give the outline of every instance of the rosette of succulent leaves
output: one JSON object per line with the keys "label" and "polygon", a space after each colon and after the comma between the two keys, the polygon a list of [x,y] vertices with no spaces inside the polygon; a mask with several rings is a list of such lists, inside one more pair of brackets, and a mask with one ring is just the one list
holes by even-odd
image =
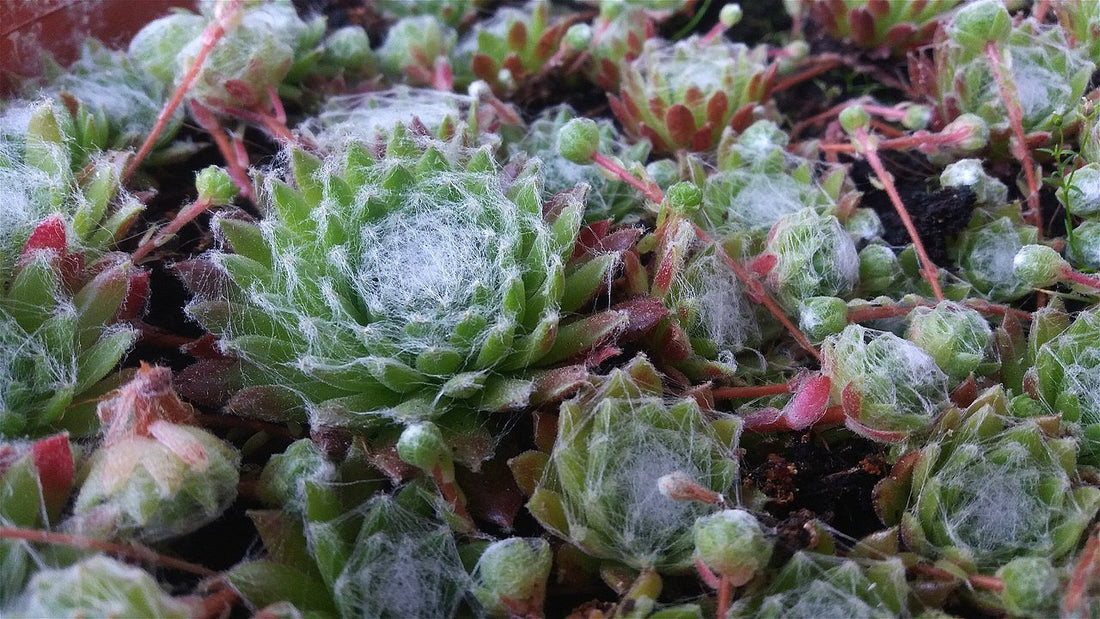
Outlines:
{"label": "rosette of succulent leaves", "polygon": [[594,558],[640,570],[653,569],[671,574],[689,569],[694,559],[693,523],[699,517],[715,510],[706,503],[677,500],[662,492],[657,480],[674,473],[685,477],[710,493],[733,496],[738,483],[738,463],[731,457],[737,448],[741,427],[739,419],[705,412],[693,398],[669,401],[663,396],[662,379],[648,359],[640,355],[623,367],[605,376],[591,377],[576,397],[561,404],[556,440],[550,452],[529,452],[513,461],[513,469],[522,489],[529,493],[527,508],[544,527]]}
{"label": "rosette of succulent leaves", "polygon": [[0,359],[0,437],[37,436],[54,429],[66,429],[78,434],[94,433],[97,426],[94,416],[95,398],[112,387],[109,374],[135,341],[136,331],[126,324],[143,311],[149,274],[131,264],[127,254],[109,251],[144,205],[120,188],[121,161],[110,154],[86,151],[85,133],[66,108],[45,101],[32,109],[23,134],[0,136],[0,191],[4,205],[0,219]]}
{"label": "rosette of succulent leaves", "polygon": [[912,80],[916,86],[927,90],[930,102],[936,104],[939,123],[948,123],[964,113],[975,113],[989,124],[995,152],[1009,153],[1010,120],[991,62],[988,46],[994,46],[998,69],[1005,77],[1004,83],[1022,112],[1022,124],[1025,134],[1049,134],[1079,124],[1078,102],[1085,92],[1096,65],[1083,45],[1072,46],[1062,27],[1037,23],[1035,19],[1024,19],[1014,24],[999,0],[983,0],[961,12],[940,30],[933,44],[933,59],[929,62],[914,62],[911,66]]}
{"label": "rosette of succulent leaves", "polygon": [[962,0],[898,0],[885,2],[878,0],[846,0],[834,1],[797,0],[783,3],[794,18],[811,21],[832,38],[844,41],[873,55],[888,56],[900,56],[931,41],[943,17],[959,4]]}
{"label": "rosette of succulent leaves", "polygon": [[[649,324],[652,307],[627,304],[603,309],[597,298],[621,260],[622,250],[592,251],[578,244],[586,193],[583,185],[543,201],[541,176],[534,162],[500,167],[488,147],[464,147],[461,134],[446,143],[397,125],[384,144],[349,143],[343,151],[321,160],[294,148],[283,165],[257,180],[267,214],[259,223],[222,215],[216,223],[224,247],[181,270],[197,295],[186,311],[219,338],[222,351],[245,362],[237,401],[253,396],[278,397],[297,405],[266,415],[307,415],[313,425],[378,430],[435,421],[445,434],[462,431],[483,412],[515,410],[559,397],[564,374],[542,372],[601,352],[615,337]],[[220,286],[201,275],[217,271]]]}
{"label": "rosette of succulent leaves", "polygon": [[[995,575],[1003,579],[1003,590],[959,588],[981,606],[1022,615],[1049,614],[1054,601],[1047,595],[1020,600],[1018,591],[1030,589],[1037,593],[1058,589],[1059,573],[1052,567],[1064,564],[1100,506],[1100,490],[1080,480],[1077,465],[1078,439],[1062,435],[1059,418],[1051,416],[1018,417],[1001,385],[982,392],[966,410],[952,408],[937,422],[934,435],[917,449],[899,459],[891,474],[875,487],[876,510],[887,526],[898,526],[905,545],[929,561],[938,561],[963,575]],[[1034,571],[1021,573],[1015,563],[1028,560],[1039,563]]]}

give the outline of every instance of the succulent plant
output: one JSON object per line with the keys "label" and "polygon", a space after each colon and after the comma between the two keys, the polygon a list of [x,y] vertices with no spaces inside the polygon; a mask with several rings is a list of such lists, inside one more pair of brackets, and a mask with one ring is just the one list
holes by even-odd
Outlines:
{"label": "succulent plant", "polygon": [[724,129],[730,125],[739,131],[749,125],[753,108],[763,100],[777,73],[778,66],[767,62],[767,51],[764,47],[750,48],[742,44],[719,40],[705,41],[695,37],[672,43],[658,39],[647,40],[640,56],[632,62],[621,66],[622,78],[619,95],[608,95],[612,110],[629,136],[650,139],[657,154],[680,150],[707,151],[715,147]]}
{"label": "succulent plant", "polygon": [[986,54],[985,44],[994,39],[1001,48],[1013,87],[1022,110],[1024,133],[1050,132],[1073,121],[1078,100],[1084,93],[1095,64],[1078,49],[1069,47],[1060,28],[1046,28],[1027,20],[1013,27],[999,0],[990,0],[972,4],[959,11],[945,29],[946,35],[934,45],[935,52],[934,67],[927,66],[915,71],[914,81],[933,88],[942,119],[945,123],[964,113],[973,113],[985,120],[994,134],[1007,135],[1009,128],[1008,116]]}
{"label": "succulent plant", "polygon": [[517,614],[541,614],[546,588],[552,565],[552,553],[547,541],[540,538],[509,538],[491,543],[480,556],[474,570],[474,595],[490,616],[513,616]]}
{"label": "succulent plant", "polygon": [[189,601],[174,598],[164,591],[153,577],[143,570],[102,555],[95,555],[64,568],[43,569],[33,576],[22,596],[11,605],[3,609],[5,616],[23,618],[45,617],[74,618],[91,616],[141,616],[186,619],[200,610]]}
{"label": "succulent plant", "polygon": [[474,15],[475,11],[483,4],[483,0],[424,0],[417,2],[408,2],[404,0],[379,0],[378,5],[384,17],[390,20],[398,20],[408,17],[420,15],[429,15],[450,26],[457,28]]}
{"label": "succulent plant", "polygon": [[0,148],[0,194],[5,204],[0,214],[0,356],[7,362],[0,369],[0,436],[40,435],[52,428],[67,428],[76,433],[94,432],[94,406],[89,399],[111,387],[102,382],[133,343],[136,333],[124,323],[141,312],[148,289],[147,273],[132,266],[124,254],[108,252],[143,206],[119,188],[120,162],[94,154],[78,175],[74,159],[81,148],[80,135],[67,111],[47,102],[32,109],[26,132]]}
{"label": "succulent plant", "polygon": [[899,56],[930,41],[945,14],[959,4],[962,0],[799,0],[798,5],[798,15],[808,19],[821,28],[831,37],[845,40],[857,47],[882,54]]}
{"label": "succulent plant", "polygon": [[978,369],[979,365],[986,360],[991,351],[992,330],[983,316],[975,310],[950,301],[943,301],[933,307],[917,307],[909,314],[910,326],[906,337],[931,355],[952,381],[959,381]]}
{"label": "succulent plant", "polygon": [[143,365],[131,381],[121,387],[112,398],[101,401],[96,412],[107,427],[105,443],[93,453],[83,473],[83,482],[67,527],[87,535],[156,541],[185,534],[217,518],[236,498],[240,457],[234,448],[207,431],[191,425],[193,410],[178,399],[171,386],[171,371]]}
{"label": "succulent plant", "polygon": [[718,146],[718,171],[707,176],[703,196],[703,205],[696,218],[701,226],[717,235],[742,238],[752,251],[762,244],[766,235],[781,218],[809,207],[824,215],[833,213],[842,196],[844,176],[842,171],[829,172],[819,184],[813,175],[813,163],[785,152],[790,139],[774,122],[763,120],[754,123],[739,134],[726,129]]}
{"label": "succulent plant", "polygon": [[765,249],[765,256],[774,257],[774,266],[768,271],[766,279],[781,304],[793,311],[802,299],[817,296],[845,296],[852,292],[858,284],[859,272],[859,257],[852,239],[833,215],[822,216],[812,209],[806,208],[780,218],[772,228]]}
{"label": "succulent plant", "polygon": [[1067,424],[1080,425],[1082,437],[1081,451],[1082,458],[1090,463],[1100,461],[1100,401],[1096,387],[1100,379],[1100,357],[1096,353],[1095,341],[1100,335],[1100,314],[1095,310],[1089,310],[1079,314],[1065,330],[1052,335],[1036,349],[1034,367],[1038,396],[1052,412],[1062,415]]}
{"label": "succulent plant", "polygon": [[585,48],[587,55],[584,59],[583,69],[591,81],[607,92],[618,91],[621,77],[621,67],[635,60],[642,52],[644,43],[656,35],[656,27],[650,13],[636,3],[604,3],[598,16],[591,25],[579,24],[572,27],[569,34],[575,33],[574,29],[584,29],[589,41]]}
{"label": "succulent plant", "polygon": [[992,301],[1011,301],[1019,298],[1030,292],[1031,288],[1017,276],[1012,266],[1015,255],[1026,245],[1035,243],[1038,237],[1036,228],[1024,224],[1021,220],[1018,207],[1009,205],[994,210],[976,209],[970,223],[959,235],[951,249],[955,262],[961,266],[960,275],[979,293]]}
{"label": "succulent plant", "polygon": [[1089,56],[1095,63],[1100,63],[1100,7],[1095,3],[1084,0],[1059,0],[1051,3],[1060,23],[1075,47],[1082,47],[1086,49]]}
{"label": "succulent plant", "polygon": [[[74,473],[73,455],[67,435],[59,434],[31,443],[0,442],[0,521],[5,526],[33,529],[56,524],[71,492]],[[15,540],[0,540],[0,563],[5,567],[0,576],[0,610],[4,610],[23,589],[27,579],[33,572],[39,559],[27,545]]]}
{"label": "succulent plant", "polygon": [[1036,419],[1014,420],[1006,416],[1009,402],[999,385],[981,394],[966,411],[946,417],[937,429],[937,438],[898,463],[893,474],[876,487],[876,506],[887,525],[900,521],[902,535],[908,545],[926,556],[946,559],[969,571],[995,570],[1014,558],[1029,556],[1058,560],[1076,547],[1079,538],[1100,507],[1100,488],[1079,485],[1075,480],[1077,442],[1071,438],[1058,438]]}
{"label": "succulent plant", "polygon": [[907,610],[907,596],[909,589],[905,577],[905,570],[900,560],[873,561],[863,564],[852,559],[841,559],[802,551],[795,554],[774,578],[771,585],[764,591],[738,600],[731,608],[729,617],[794,618],[805,619],[834,616],[887,617],[904,616]]}
{"label": "succulent plant", "polygon": [[413,135],[398,125],[381,154],[376,155],[362,145],[351,143],[345,152],[322,161],[295,149],[290,155],[293,187],[273,176],[264,180],[263,195],[271,210],[260,224],[225,218],[217,220],[222,236],[234,252],[215,252],[206,259],[224,272],[233,290],[227,298],[199,298],[187,311],[222,340],[222,348],[261,370],[269,383],[293,390],[309,404],[316,424],[360,427],[431,419],[449,410],[512,410],[528,404],[535,390],[534,369],[566,361],[625,331],[633,319],[629,308],[613,309],[574,319],[607,280],[618,259],[617,252],[573,253],[584,208],[584,188],[566,192],[544,203],[535,167],[499,171],[487,148],[470,150]]}
{"label": "succulent plant", "polygon": [[542,478],[526,506],[545,527],[592,556],[636,567],[678,572],[691,565],[694,546],[692,523],[711,509],[705,504],[675,501],[659,492],[658,479],[671,473],[680,472],[702,487],[719,494],[731,491],[737,481],[737,463],[730,457],[737,444],[740,426],[737,420],[707,421],[695,400],[687,399],[668,405],[661,396],[660,378],[646,357],[639,356],[622,369],[614,370],[610,375],[591,379],[578,397],[562,404],[556,442]]}
{"label": "succulent plant", "polygon": [[393,81],[403,81],[410,86],[421,87],[432,85],[437,63],[449,63],[449,59],[454,50],[457,39],[457,32],[431,15],[402,18],[388,29],[386,38],[377,53],[384,74]]}
{"label": "succulent plant", "polygon": [[696,520],[695,528],[695,550],[697,559],[713,572],[729,579],[733,587],[742,586],[764,571],[772,555],[772,545],[755,516],[744,510],[724,510]]}
{"label": "succulent plant", "polygon": [[569,24],[567,20],[551,18],[549,4],[546,0],[532,0],[524,10],[508,7],[497,10],[491,19],[480,23],[460,41],[455,53],[456,83],[460,86],[467,86],[476,79],[484,80],[500,95],[513,93],[533,76],[538,74],[558,50]]}
{"label": "succulent plant", "polygon": [[[540,170],[544,177],[543,192],[547,197],[586,182],[590,186],[589,197],[585,211],[585,220],[591,222],[610,218],[614,223],[635,223],[644,217],[636,190],[617,179],[611,178],[596,166],[578,164],[564,157],[559,150],[559,135],[563,126],[575,117],[576,113],[565,105],[545,111],[531,123],[525,137],[508,147],[513,154],[522,152],[541,161]],[[633,166],[640,167],[649,154],[650,146],[645,140],[628,145],[611,122],[597,122],[599,151],[620,161],[624,167]]]}
{"label": "succulent plant", "polygon": [[840,334],[827,338],[821,348],[823,374],[831,378],[834,400],[843,402],[850,429],[877,440],[901,440],[910,432],[927,429],[948,403],[947,378],[930,354],[915,344],[887,332],[879,332],[857,325],[849,325]]}

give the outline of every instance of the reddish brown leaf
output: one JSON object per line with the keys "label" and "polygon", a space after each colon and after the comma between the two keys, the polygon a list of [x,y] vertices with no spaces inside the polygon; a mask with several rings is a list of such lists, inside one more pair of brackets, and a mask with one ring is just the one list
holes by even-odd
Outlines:
{"label": "reddish brown leaf", "polygon": [[715,141],[715,134],[714,127],[710,122],[706,122],[702,127],[697,130],[692,138],[690,146],[690,150],[697,152],[709,150],[711,146]]}
{"label": "reddish brown leaf", "polygon": [[694,108],[702,103],[704,98],[703,92],[697,86],[693,85],[684,92],[683,103],[690,108]]}
{"label": "reddish brown leaf", "polygon": [[72,488],[74,476],[74,462],[67,433],[62,433],[34,442],[31,447],[31,455],[39,476],[43,499],[50,515],[57,517],[67,501]]}
{"label": "reddish brown leaf", "polygon": [[861,45],[865,45],[872,41],[874,37],[874,18],[865,7],[857,7],[849,11],[849,21],[850,33],[849,37],[854,44]]}
{"label": "reddish brown leaf", "polygon": [[62,256],[66,251],[67,245],[67,238],[64,223],[59,215],[53,215],[44,220],[35,227],[22,249],[21,258],[26,258],[32,254],[41,251],[52,251]]}
{"label": "reddish brown leaf", "polygon": [[476,76],[490,83],[496,83],[500,66],[490,57],[484,54],[475,54],[472,59],[471,64],[471,69]]}
{"label": "reddish brown leaf", "polygon": [[918,31],[913,25],[906,23],[898,24],[892,27],[885,33],[883,45],[892,48],[898,48],[913,41],[914,34]]}
{"label": "reddish brown leaf", "polygon": [[728,98],[725,92],[720,90],[714,93],[707,103],[706,114],[707,121],[717,127],[723,127],[725,124],[725,117],[728,110]]}
{"label": "reddish brown leaf", "polygon": [[115,321],[126,321],[136,319],[141,313],[148,299],[150,288],[150,272],[146,270],[140,270],[131,274],[126,296],[122,304],[119,308],[114,318]]}
{"label": "reddish brown leaf", "polygon": [[695,121],[689,109],[685,106],[681,104],[674,104],[668,108],[667,112],[664,118],[666,127],[670,138],[675,146],[680,147],[686,147],[690,145],[696,130]]}
{"label": "reddish brown leaf", "polygon": [[528,35],[526,25],[520,21],[515,21],[509,29],[507,35],[507,43],[510,48],[514,50],[521,50],[525,48]]}

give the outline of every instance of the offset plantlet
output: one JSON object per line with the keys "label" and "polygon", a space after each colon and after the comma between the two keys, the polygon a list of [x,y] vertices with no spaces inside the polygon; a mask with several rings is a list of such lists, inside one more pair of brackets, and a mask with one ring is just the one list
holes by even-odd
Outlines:
{"label": "offset plantlet", "polygon": [[474,595],[491,616],[540,616],[542,612],[547,583],[552,565],[552,555],[550,545],[542,538],[508,538],[489,545],[481,555],[474,570]]}
{"label": "offset plantlet", "polygon": [[192,420],[193,410],[178,399],[171,386],[171,373],[168,369],[142,366],[132,380],[98,405],[97,414],[106,427],[105,442],[91,458],[67,528],[96,537],[157,541],[185,534],[217,518],[236,499],[240,457],[235,449],[209,432],[187,424]]}
{"label": "offset plantlet", "polygon": [[388,30],[386,39],[377,52],[384,74],[394,81],[402,80],[410,86],[419,87],[429,86],[438,90],[451,91],[453,79],[450,58],[454,50],[458,33],[431,15],[403,18]]}
{"label": "offset plantlet", "polygon": [[702,518],[695,523],[695,541],[697,562],[701,564],[700,569],[705,569],[719,576],[717,616],[725,618],[730,602],[733,589],[744,585],[760,574],[767,565],[772,553],[772,544],[754,516],[745,510],[725,510]]}
{"label": "offset plantlet", "polygon": [[910,50],[930,42],[943,16],[958,4],[961,0],[897,0],[892,2],[880,0],[844,0],[832,2],[809,0],[798,0],[796,16],[814,22],[832,37],[844,40],[859,48],[884,56],[889,55],[901,56]]}
{"label": "offset plantlet", "polygon": [[562,404],[557,439],[542,478],[526,506],[544,526],[593,557],[624,563],[638,569],[650,568],[662,571],[685,571],[692,563],[693,540],[692,525],[698,517],[710,511],[709,505],[677,501],[661,493],[659,480],[670,473],[681,472],[703,488],[720,494],[730,492],[737,480],[737,463],[730,456],[737,443],[741,425],[734,418],[715,422],[705,420],[697,402],[689,399],[666,405],[661,396],[660,377],[645,357],[637,357],[629,365],[604,377],[593,377],[576,398]]}

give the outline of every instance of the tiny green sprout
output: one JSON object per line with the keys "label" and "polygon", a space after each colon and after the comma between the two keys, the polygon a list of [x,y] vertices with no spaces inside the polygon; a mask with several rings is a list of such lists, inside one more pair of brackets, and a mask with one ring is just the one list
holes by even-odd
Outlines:
{"label": "tiny green sprout", "polygon": [[486,608],[491,616],[532,616],[527,613],[540,614],[546,590],[546,583],[551,570],[553,557],[549,543],[542,538],[509,538],[489,544],[477,564],[475,574],[478,585],[474,595]]}
{"label": "tiny green sprout", "polygon": [[702,204],[703,197],[703,193],[701,188],[694,184],[689,182],[679,182],[668,188],[667,195],[667,200],[670,208],[679,214],[688,215],[698,210]]}
{"label": "tiny green sprout", "polygon": [[593,38],[593,34],[591,26],[585,23],[579,23],[572,26],[567,30],[564,39],[565,44],[571,49],[576,50],[583,50],[588,48],[591,43]]}
{"label": "tiny green sprout", "polygon": [[819,343],[829,336],[841,332],[847,325],[847,318],[848,310],[846,302],[838,297],[826,296],[818,296],[805,299],[799,305],[799,327],[813,343]]}
{"label": "tiny green sprout", "polygon": [[739,4],[735,3],[729,3],[722,7],[719,14],[719,20],[722,25],[728,28],[733,26],[740,22],[743,16],[743,12]]}
{"label": "tiny green sprout", "polygon": [[671,159],[659,159],[646,165],[646,173],[657,185],[663,189],[667,189],[681,179],[679,167],[675,161]]}
{"label": "tiny green sprout", "polygon": [[870,114],[860,105],[850,105],[843,110],[839,115],[838,119],[843,129],[848,133],[854,133],[858,129],[862,129],[866,130],[870,125]]}
{"label": "tiny green sprout", "polygon": [[771,557],[773,545],[756,518],[750,512],[740,509],[730,509],[699,518],[696,522],[694,534],[696,557],[712,571],[728,579],[734,587],[745,585],[765,568]]}
{"label": "tiny green sprout", "polygon": [[1001,42],[1007,40],[1012,30],[1012,19],[1001,0],[981,0],[964,6],[956,13],[947,30],[949,35],[969,52],[977,54],[982,54],[988,42]]}
{"label": "tiny green sprout", "polygon": [[1032,288],[1043,288],[1051,286],[1058,282],[1069,267],[1068,263],[1053,249],[1044,245],[1031,244],[1023,246],[1017,253],[1013,260],[1013,269],[1017,278],[1026,285]]}
{"label": "tiny green sprout", "polygon": [[1060,585],[1056,570],[1047,557],[1019,557],[1013,559],[997,570],[996,576],[1002,580],[1004,588],[1000,593],[1001,600],[1009,614],[1013,616],[1040,616],[1053,614],[1056,609],[1051,606],[1052,600],[1057,600]]}
{"label": "tiny green sprout", "polygon": [[578,164],[587,164],[591,162],[599,147],[599,128],[595,121],[585,118],[576,118],[566,123],[559,135],[558,149],[561,155],[571,162]]}
{"label": "tiny green sprout", "polygon": [[1065,184],[1057,190],[1056,195],[1059,201],[1071,215],[1082,217],[1093,217],[1100,213],[1100,163],[1095,162],[1084,165],[1067,176]]}
{"label": "tiny green sprout", "polygon": [[238,187],[225,169],[218,166],[209,166],[197,173],[195,182],[198,195],[198,200],[207,202],[215,206],[223,206],[231,202],[239,193]]}

